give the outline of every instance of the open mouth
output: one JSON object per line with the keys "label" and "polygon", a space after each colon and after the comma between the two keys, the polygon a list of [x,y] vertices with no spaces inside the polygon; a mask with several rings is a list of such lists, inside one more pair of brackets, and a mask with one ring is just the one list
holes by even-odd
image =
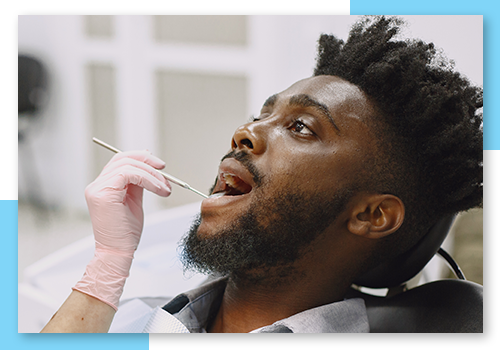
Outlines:
{"label": "open mouth", "polygon": [[220,173],[219,178],[219,185],[214,194],[210,196],[211,198],[225,196],[237,196],[246,194],[252,191],[252,186],[244,181],[239,177],[233,174],[229,173]]}
{"label": "open mouth", "polygon": [[234,205],[241,200],[248,198],[248,194],[253,191],[256,186],[259,185],[259,178],[237,159],[228,157],[223,160],[219,166],[219,170],[217,180],[213,189],[212,194],[208,199],[203,201],[202,209],[206,212],[211,208],[217,208],[219,211],[223,206],[230,205]]}

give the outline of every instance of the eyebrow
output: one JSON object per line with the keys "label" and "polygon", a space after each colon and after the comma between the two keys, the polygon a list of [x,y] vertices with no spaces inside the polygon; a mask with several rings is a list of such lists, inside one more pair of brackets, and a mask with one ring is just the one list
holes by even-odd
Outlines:
{"label": "eyebrow", "polygon": [[[340,130],[336,124],[327,107],[327,106],[312,98],[306,94],[293,95],[289,100],[289,105],[302,107],[306,108],[311,107],[315,108],[318,111],[329,121],[338,132],[340,132]],[[278,94],[274,94],[268,98],[265,102],[263,106],[266,107],[272,107],[275,103],[278,98]]]}
{"label": "eyebrow", "polygon": [[263,107],[272,107],[275,103],[277,99],[277,94],[275,94],[271,96],[264,102]]}

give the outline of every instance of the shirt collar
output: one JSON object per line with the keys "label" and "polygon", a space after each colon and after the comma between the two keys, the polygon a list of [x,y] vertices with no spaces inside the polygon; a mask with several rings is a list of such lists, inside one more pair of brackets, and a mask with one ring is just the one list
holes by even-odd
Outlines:
{"label": "shirt collar", "polygon": [[[286,333],[290,332],[297,333],[350,333],[369,332],[368,319],[364,300],[360,298],[353,298],[313,308],[276,322],[271,325],[256,329],[251,333]],[[204,332],[209,323],[216,314],[220,306],[227,281],[227,276],[210,282],[188,292],[179,295],[162,308],[168,312],[176,316],[190,331],[195,333]]]}
{"label": "shirt collar", "polygon": [[188,328],[191,333],[197,333],[204,332],[209,323],[216,314],[221,304],[223,295],[227,282],[227,277],[223,277],[210,282],[190,291],[181,294],[165,305],[163,309],[175,316]]}
{"label": "shirt collar", "polygon": [[273,325],[260,328],[260,332],[266,332],[268,327],[271,329],[278,327],[287,327],[292,333],[369,333],[369,328],[368,319],[364,300],[359,297],[354,299],[349,299],[324,305],[304,311],[282,320],[275,322]]}

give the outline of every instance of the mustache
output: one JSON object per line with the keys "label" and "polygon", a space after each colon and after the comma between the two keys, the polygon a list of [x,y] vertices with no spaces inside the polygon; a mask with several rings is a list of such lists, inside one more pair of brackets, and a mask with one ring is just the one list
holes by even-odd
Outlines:
{"label": "mustache", "polygon": [[232,150],[224,156],[222,157],[221,162],[228,158],[232,158],[238,161],[249,171],[252,176],[254,183],[258,186],[260,186],[262,182],[264,176],[262,174],[253,163],[250,158],[252,157],[248,153],[241,151]]}

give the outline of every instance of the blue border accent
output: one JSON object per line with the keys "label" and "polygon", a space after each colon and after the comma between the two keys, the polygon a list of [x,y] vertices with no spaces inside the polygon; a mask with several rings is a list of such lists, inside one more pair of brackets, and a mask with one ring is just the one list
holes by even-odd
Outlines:
{"label": "blue border accent", "polygon": [[13,344],[8,348],[19,348],[19,343],[17,337],[18,314],[17,307],[17,288],[13,286],[17,286],[17,268],[11,268],[17,265],[18,257],[17,242],[18,222],[17,224],[18,210],[17,201],[11,200],[2,200],[0,203],[0,230],[5,248],[0,256],[0,266],[4,267],[3,271],[5,275],[5,285],[9,288],[1,288],[0,293],[1,300],[4,300],[5,314],[0,320],[0,329],[2,329],[2,337],[8,345]]}
{"label": "blue border accent", "polygon": [[0,265],[4,274],[0,296],[3,302],[2,313],[0,324],[2,343],[6,343],[8,349],[67,350],[106,350],[110,349],[131,350],[140,350],[149,349],[149,334],[18,334],[18,307],[17,286],[18,280],[17,268],[11,268],[18,265],[18,220],[18,200],[0,200],[0,232],[2,236],[3,248],[0,257]]}
{"label": "blue border accent", "polygon": [[[484,79],[486,102],[485,115],[484,150],[500,150],[500,139],[495,141],[495,132],[500,131],[498,116],[498,107],[494,105],[493,96],[500,96],[498,89],[493,83],[499,75],[499,69],[494,63],[499,57],[499,48],[494,41],[499,39],[500,25],[496,20],[498,13],[499,3],[494,1],[480,0],[444,0],[440,1],[422,0],[416,2],[396,0],[350,0],[350,11],[352,15],[371,14],[412,14],[479,15],[483,15],[484,41],[484,72],[486,72]],[[11,349],[49,349],[96,350],[105,349],[136,350],[149,349],[149,338],[147,334],[140,335],[82,334],[17,334],[17,288],[3,288],[0,292],[4,305],[2,319],[0,323],[2,339]],[[0,266],[17,266],[17,201],[0,201],[0,233],[5,244],[3,251],[0,255]],[[9,268],[4,268],[4,286],[17,286],[17,269]]]}
{"label": "blue border accent", "polygon": [[500,49],[498,43],[500,32],[500,24],[498,20],[500,2],[493,0],[443,0],[439,1],[431,0],[407,1],[385,0],[378,1],[362,0],[350,0],[350,14],[355,15],[429,15],[483,15],[483,46],[484,54],[483,63],[484,81],[483,85],[485,105],[484,110],[484,135],[483,150],[500,150],[500,138],[496,137],[500,130],[499,104],[495,102],[495,96],[500,96],[499,88],[497,82],[500,75],[498,64]]}

